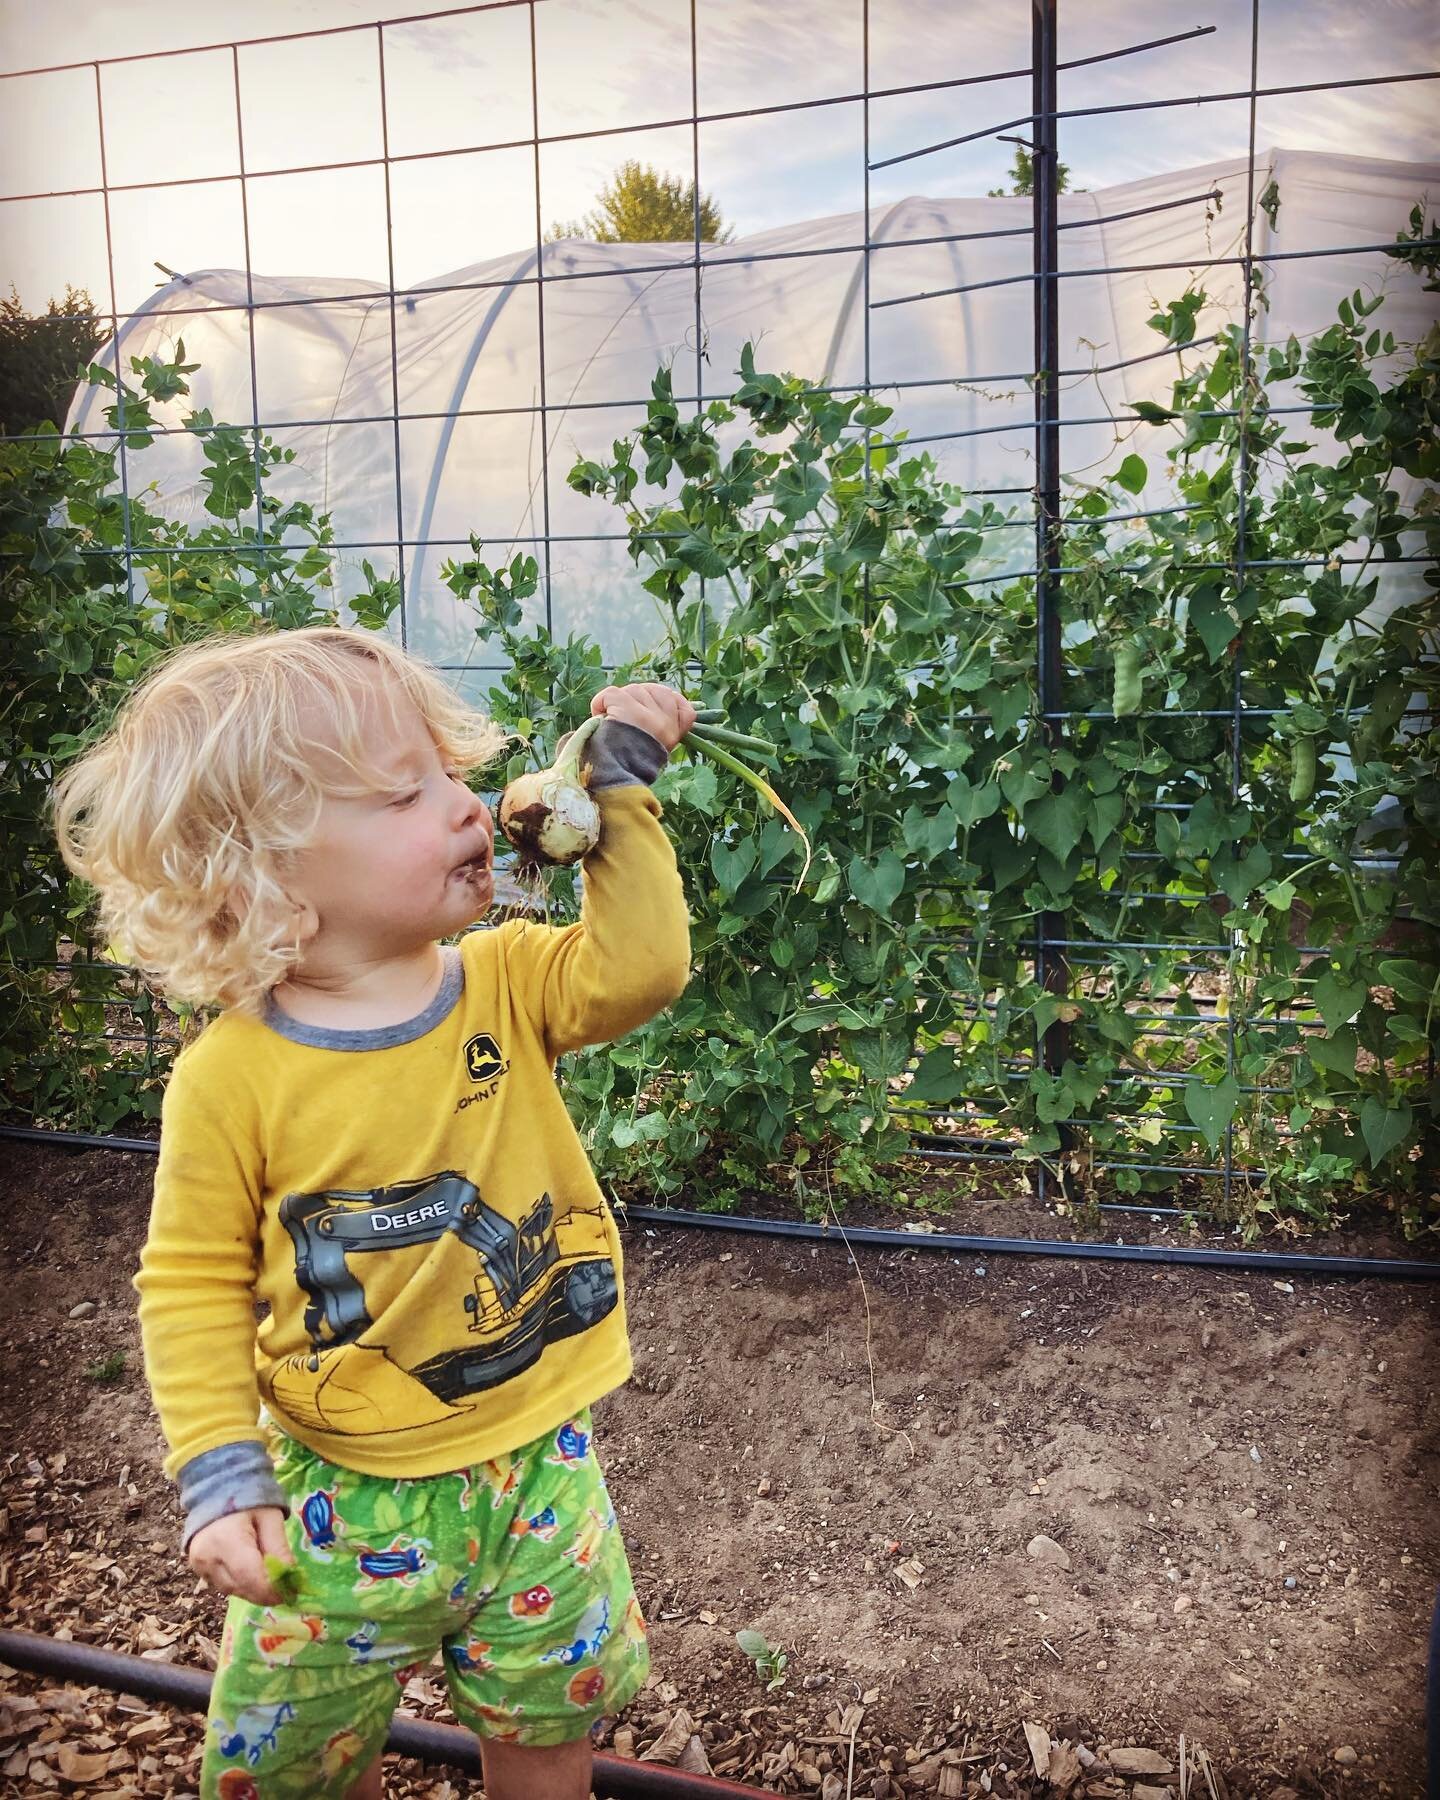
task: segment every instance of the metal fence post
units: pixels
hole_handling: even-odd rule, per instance
[[[1058,0],[1032,0],[1032,171],[1035,455],[1036,463],[1036,606],[1038,682],[1044,741],[1050,750],[1063,742],[1063,668],[1060,611],[1060,499],[1058,209]],[[1067,915],[1046,910],[1040,918],[1036,950],[1036,975],[1046,993],[1069,994],[1070,970],[1063,944],[1068,938]],[[1068,1022],[1058,1018],[1044,1031],[1040,1047],[1044,1070],[1057,1075],[1069,1056],[1070,1034]],[[1066,1158],[1074,1138],[1073,1128],[1062,1122],[1059,1126],[1061,1167],[1060,1190],[1065,1199],[1074,1198],[1072,1173]],[[1034,1185],[1039,1199],[1045,1200],[1046,1167],[1043,1161],[1034,1165]],[[1062,786],[1062,777],[1055,775],[1051,787]]]

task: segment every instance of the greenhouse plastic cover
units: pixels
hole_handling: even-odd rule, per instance
[[[601,458],[640,422],[657,364],[672,363],[676,398],[695,399],[697,284],[691,244],[599,244],[570,238],[437,276],[398,295],[393,307],[374,282],[254,276],[255,311],[253,397],[245,270],[196,270],[162,288],[121,329],[121,356],[168,356],[183,336],[186,361],[199,363],[189,398],[159,411],[169,425],[195,405],[232,424],[262,423],[296,460],[266,479],[267,492],[308,500],[333,514],[341,595],[363,588],[362,561],[394,574],[403,536],[408,644],[450,668],[495,667],[439,573],[478,533],[493,564],[548,537],[552,628],[589,633],[614,661],[658,636],[655,603],[641,590],[617,509],[569,490],[564,477],[577,457]],[[1023,198],[911,198],[871,212],[869,382],[935,384],[882,392],[896,410],[890,430],[976,434],[928,446],[946,477],[967,487],[1026,487],[1033,482],[1031,203]],[[1178,367],[1147,321],[1194,280],[1209,296],[1196,327],[1203,338],[1239,316],[1249,168],[1238,158],[1061,198],[1059,301],[1065,419],[1092,422],[1141,400],[1166,401]],[[1279,185],[1277,220],[1255,208],[1254,253],[1291,253],[1267,264],[1257,343],[1323,330],[1344,295],[1383,286],[1390,299],[1375,319],[1405,344],[1425,335],[1435,308],[1416,277],[1376,250],[1312,258],[1292,253],[1388,243],[1440,183],[1440,165],[1279,150],[1256,157],[1253,196]],[[820,218],[703,249],[699,326],[707,397],[733,391],[742,344],[755,339],[757,367],[858,387],[867,377],[862,213]],[[182,432],[139,452],[131,489],[155,483],[149,502],[174,518],[204,521],[199,446]],[[1119,460],[1114,428],[1104,422],[1067,424],[1061,439],[1066,475],[1088,480]],[[1162,500],[1168,427],[1126,426],[1130,449],[1154,450],[1144,505]],[[995,532],[992,568],[1026,567],[1034,550],[1030,532]],[[69,428],[104,434],[105,391],[81,389]],[[976,283],[1000,284],[891,307],[872,303]],[[1419,569],[1395,571],[1389,601],[1419,590]],[[916,246],[901,240],[1008,230],[1015,234]],[[540,308],[543,303],[546,445],[541,442]],[[1084,371],[1151,357],[1105,374]]]

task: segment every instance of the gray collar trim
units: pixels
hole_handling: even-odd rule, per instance
[[[404,1045],[426,1034],[444,1020],[459,1002],[464,986],[463,964],[459,947],[444,945],[442,979],[436,994],[423,1011],[410,1019],[390,1026],[357,1030],[342,1030],[304,1023],[283,1012],[271,995],[266,998],[264,1022],[282,1037],[304,1046],[345,1051],[369,1051]]]

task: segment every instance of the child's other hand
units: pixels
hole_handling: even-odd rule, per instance
[[[649,732],[670,752],[675,747],[695,723],[696,709],[685,696],[669,686],[657,682],[605,687],[591,702],[591,712],[637,726]]]
[[[290,1564],[293,1560],[284,1530],[284,1514],[277,1507],[261,1507],[224,1515],[197,1531],[186,1549],[191,1568],[221,1594],[236,1594],[258,1605],[273,1606],[281,1603],[281,1598],[265,1570],[265,1558],[269,1553]]]

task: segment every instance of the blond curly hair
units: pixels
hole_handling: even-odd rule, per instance
[[[466,772],[491,761],[507,742],[504,731],[463,703],[437,673],[379,635],[338,626],[217,637],[165,655],[124,701],[110,730],[64,773],[53,793],[56,832],[65,863],[98,891],[100,926],[106,937],[172,1001],[258,1010],[265,994],[297,965],[300,909],[285,885],[289,858],[312,839],[324,795],[375,791],[390,784],[368,756],[361,707],[412,703],[451,765]],[[324,783],[317,773],[316,747],[326,748]]]

